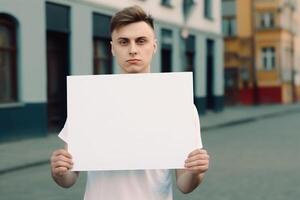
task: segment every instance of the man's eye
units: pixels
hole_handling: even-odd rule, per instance
[[[137,44],[141,45],[146,43],[146,40],[144,39],[139,39],[137,42]]]
[[[119,44],[123,46],[127,45],[129,43],[125,40],[121,40],[120,42],[119,40]]]

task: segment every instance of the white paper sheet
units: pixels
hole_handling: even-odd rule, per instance
[[[191,72],[180,72],[176,73],[123,74],[115,75],[106,75],[72,76],[67,77],[68,118],[69,150],[73,157],[74,164],[73,171],[108,170],[153,169],[160,169],[183,168],[184,162],[189,152],[199,147],[197,139],[200,133],[195,130],[195,120],[193,100],[193,81]]]

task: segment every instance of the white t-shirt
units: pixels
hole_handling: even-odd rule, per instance
[[[84,199],[87,200],[172,200],[172,179],[171,170],[163,169],[157,169],[153,170],[130,170],[108,171],[89,171],[87,175],[87,181]],[[200,123],[196,106],[195,108],[195,129],[199,136],[196,140],[199,147],[202,146],[201,138],[200,133]],[[64,142],[68,143],[68,132],[66,123],[59,136]]]

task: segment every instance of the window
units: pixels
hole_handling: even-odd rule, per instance
[[[161,35],[162,41],[161,41],[164,47],[165,46],[172,46],[173,42],[173,35],[172,30],[164,29],[161,30]]]
[[[161,4],[164,6],[171,7],[172,5],[172,4],[171,0],[161,0]]]
[[[0,14],[0,103],[4,103],[15,102],[17,101],[17,93],[16,62],[17,64],[16,57],[17,52],[16,41],[16,23],[15,19],[8,15]]]
[[[223,18],[222,23],[223,35],[226,37],[231,37],[236,36],[236,18],[234,17],[225,17],[227,18]]]
[[[47,31],[53,31],[63,33],[67,33],[71,32],[71,18],[70,13],[71,15],[71,9],[70,7],[54,3],[47,2],[46,5],[46,21]]]
[[[210,19],[214,18],[212,16],[212,0],[204,0],[204,16],[209,19]]]
[[[264,13],[260,15],[260,27],[263,28],[271,28],[275,26],[274,21],[274,14],[270,12],[266,13]]]
[[[94,55],[94,74],[112,74],[113,72],[113,65],[111,51],[111,47],[110,43],[111,39],[110,34],[110,22],[111,18],[110,16],[99,13],[93,13],[93,33]]]
[[[272,70],[274,69],[276,65],[275,52],[275,48],[273,47],[265,47],[267,48],[262,48],[262,61],[263,69],[266,70]]]
[[[110,40],[101,38],[95,38],[94,41],[94,74],[112,74],[112,58],[110,48]]]
[[[237,7],[236,3],[237,4],[236,0],[222,0],[222,5],[221,3],[222,9],[222,15],[225,16],[236,16],[237,14]]]
[[[183,0],[182,7],[183,15],[185,22],[190,15],[196,6],[195,7],[196,3],[196,0]]]

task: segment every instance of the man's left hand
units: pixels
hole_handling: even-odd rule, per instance
[[[190,172],[194,174],[201,174],[207,171],[209,167],[209,156],[206,150],[204,149],[196,149],[189,154],[187,159],[185,161],[185,168]]]

